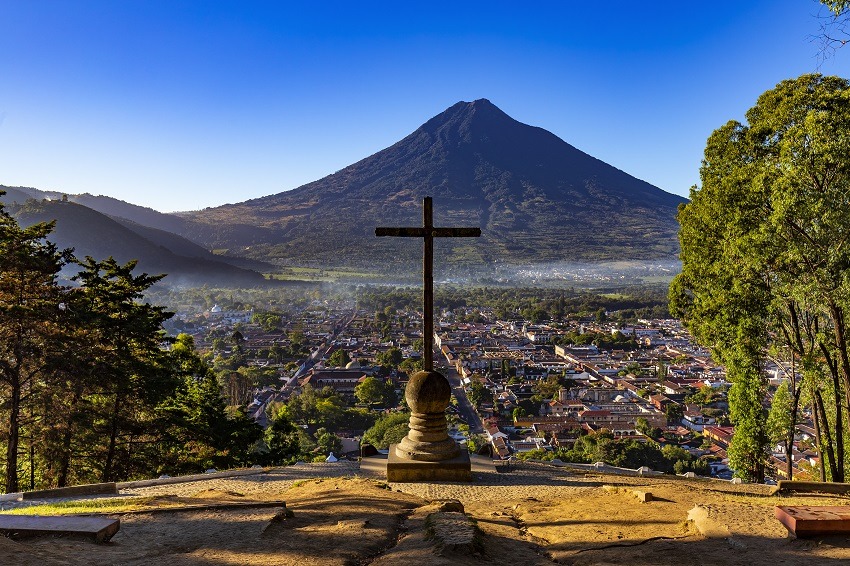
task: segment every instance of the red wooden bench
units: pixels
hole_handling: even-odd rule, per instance
[[[794,535],[801,538],[817,536],[850,533],[850,506],[775,506],[775,517]]]

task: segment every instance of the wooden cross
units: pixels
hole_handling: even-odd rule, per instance
[[[404,227],[400,228],[384,227],[377,227],[375,231],[376,236],[414,237],[420,237],[424,239],[423,269],[423,321],[424,325],[423,334],[423,348],[424,368],[427,372],[433,370],[433,343],[434,339],[433,318],[433,237],[479,237],[481,233],[481,228],[449,228],[433,226],[432,201],[431,196],[425,196],[423,203],[423,227]]]

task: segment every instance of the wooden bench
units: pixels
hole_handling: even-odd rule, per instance
[[[789,532],[800,538],[810,537],[822,535],[829,535],[850,533],[850,506],[775,506],[775,517],[787,528]]]
[[[55,535],[83,535],[92,537],[98,543],[107,542],[120,528],[120,520],[106,517],[86,516],[47,516],[25,515],[0,515],[0,533],[13,538],[50,534]]]
[[[850,484],[846,483],[820,482],[802,481],[780,480],[772,491],[772,495],[783,493],[795,492],[802,493],[821,493],[841,495],[845,495],[850,494]]]

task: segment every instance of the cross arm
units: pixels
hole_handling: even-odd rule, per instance
[[[474,228],[444,228],[436,227],[432,229],[432,237],[479,237],[481,234],[481,229],[476,227]]]
[[[446,228],[434,227],[429,230],[419,227],[411,227],[407,228],[401,227],[377,227],[375,230],[375,236],[415,237],[426,237],[430,235],[432,237],[478,237],[482,234],[480,228]]]
[[[424,228],[414,228],[377,227],[375,230],[375,236],[385,236],[408,237],[425,237],[426,233]]]

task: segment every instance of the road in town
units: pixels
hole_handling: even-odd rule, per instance
[[[344,322],[336,326],[331,337],[312,352],[308,358],[303,363],[292,379],[289,380],[282,389],[286,389],[291,384],[301,377],[302,377],[332,349],[333,343],[337,338],[353,321],[357,315],[355,310],[350,317],[346,318]]]
[[[484,430],[482,421],[472,405],[461,382],[458,372],[453,368],[445,369],[445,374],[451,384],[452,390],[457,400],[457,406],[460,414],[469,426],[470,434],[483,434]]]
[[[311,352],[310,356],[302,363],[299,369],[294,376],[281,387],[279,393],[270,397],[250,415],[253,419],[265,426],[267,425],[266,412],[267,407],[270,402],[283,399],[288,389],[297,385],[298,379],[302,377],[320,361],[333,348],[333,343],[342,332],[352,323],[356,316],[356,311],[353,311],[350,317],[345,318],[343,322],[335,327],[331,337],[324,342],[317,348]]]

